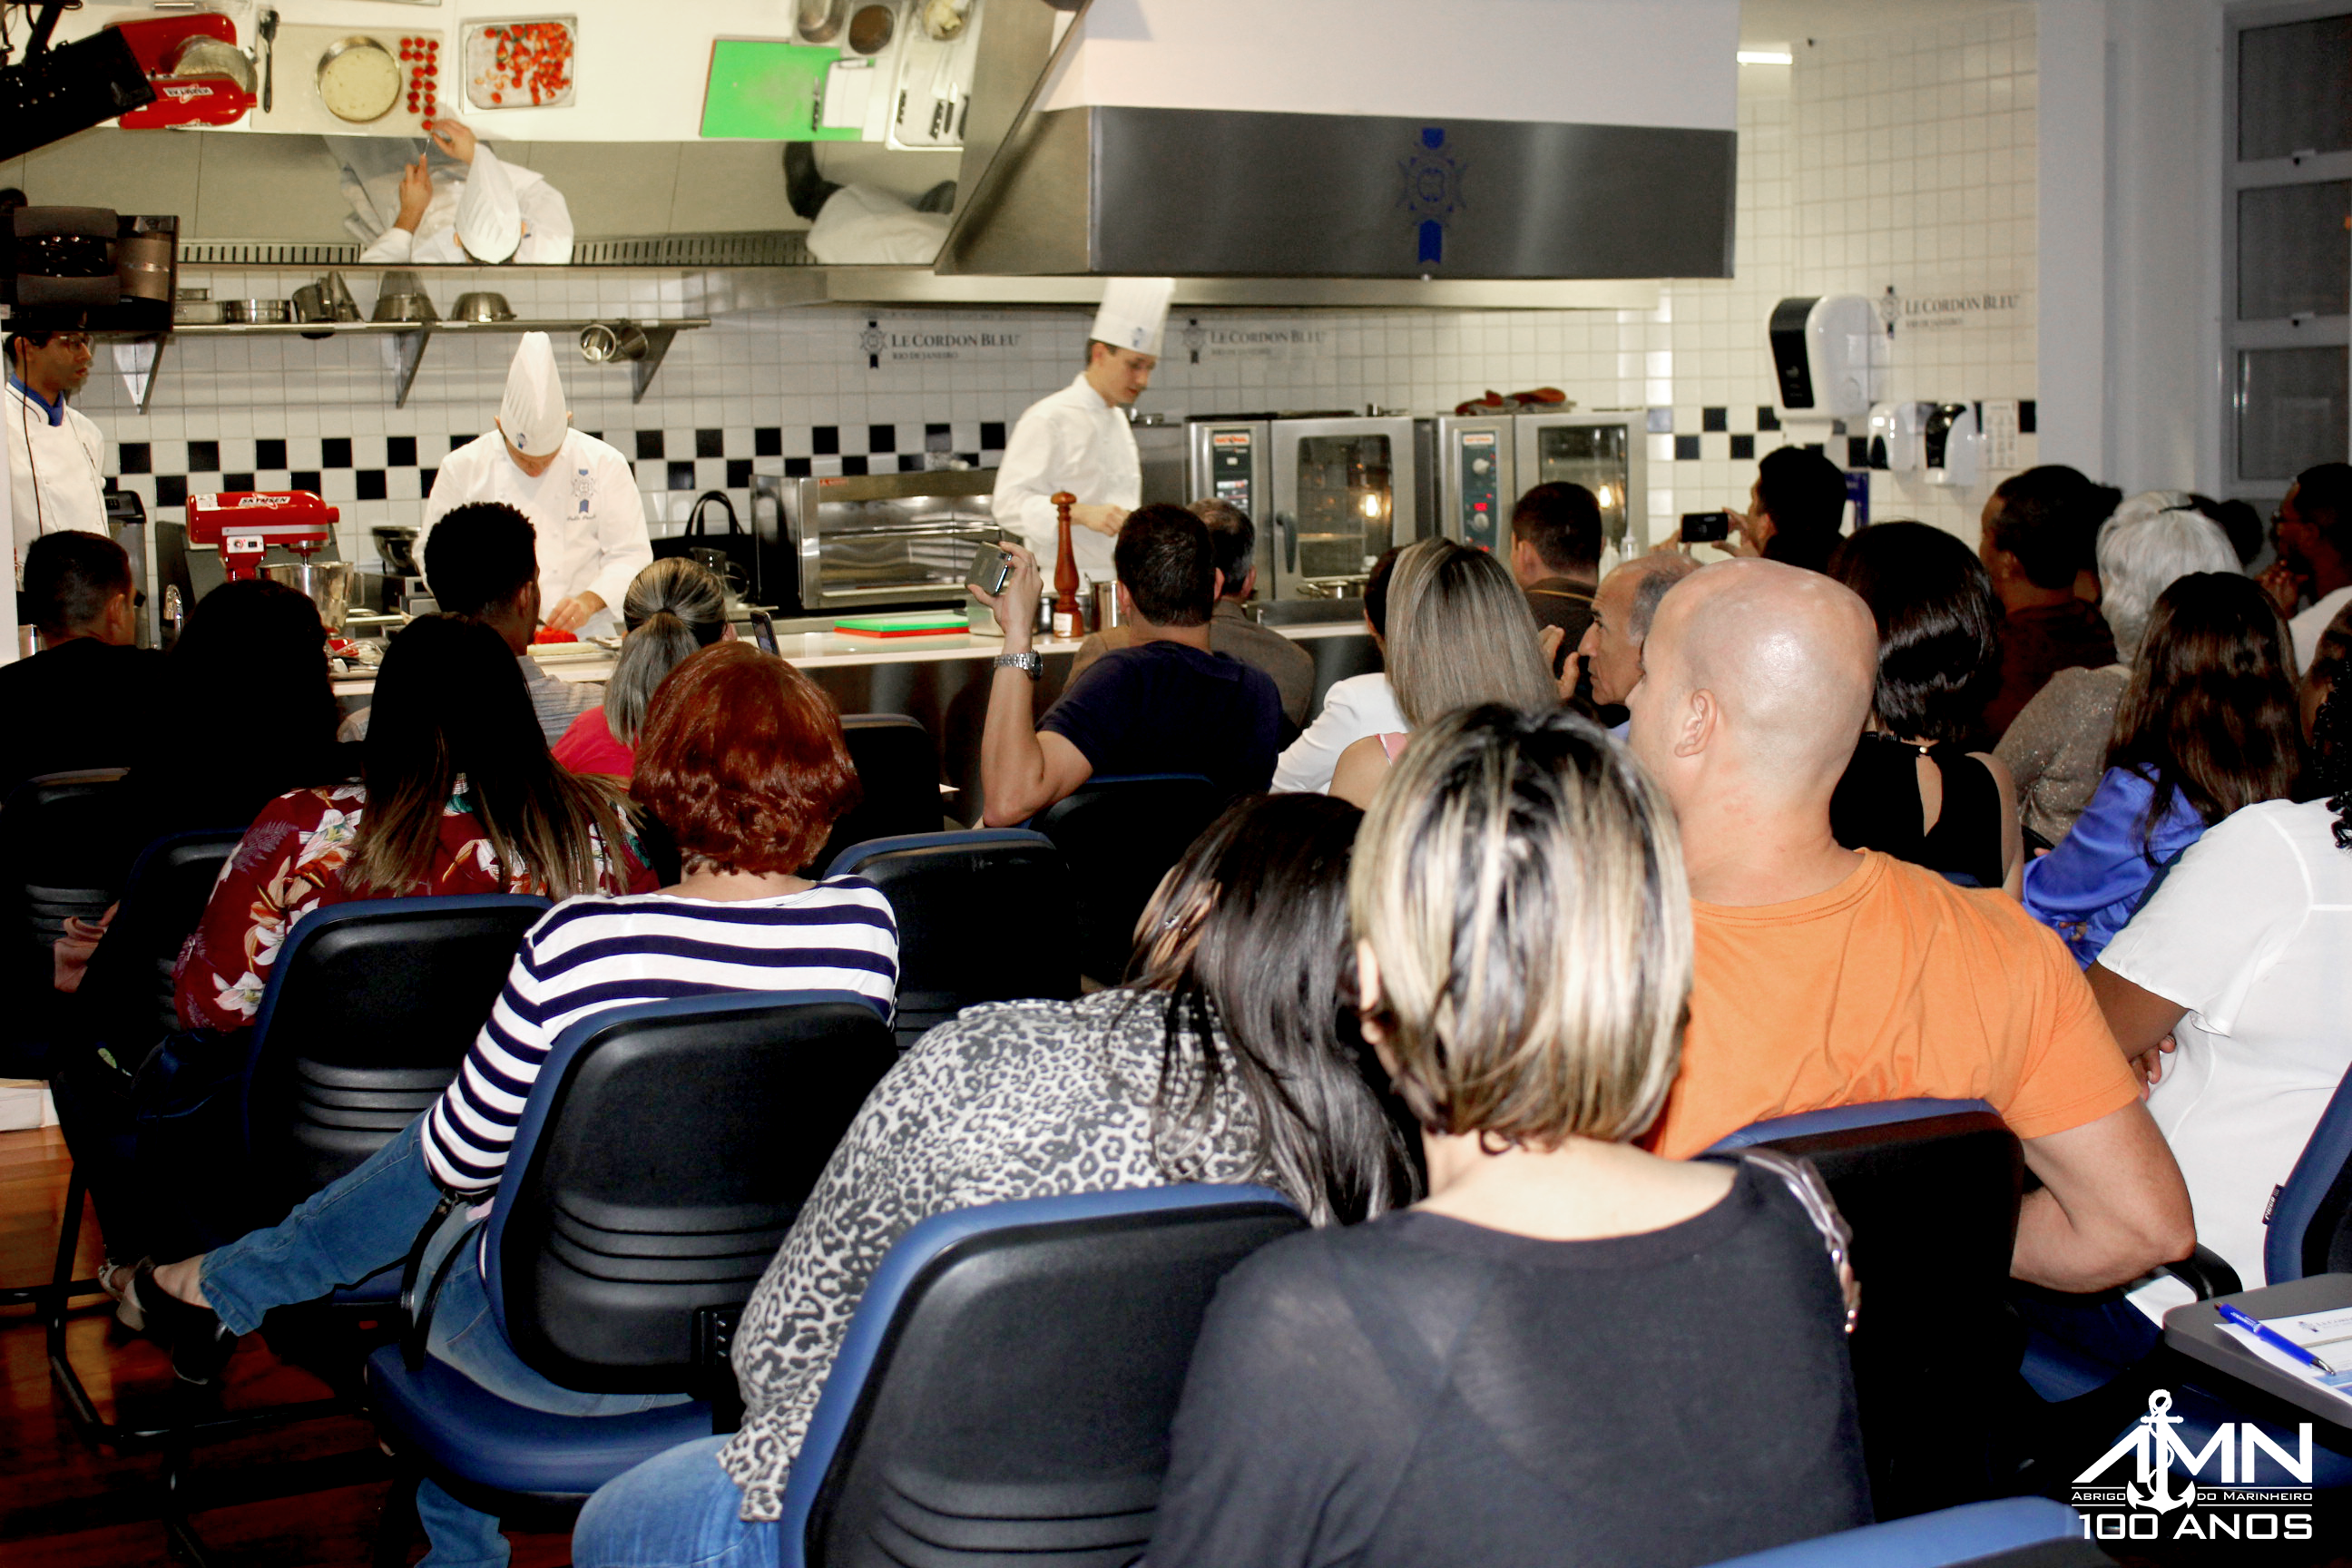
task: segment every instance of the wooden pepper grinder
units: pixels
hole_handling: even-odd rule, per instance
[[[1078,641],[1086,635],[1079,574],[1074,557],[1071,510],[1076,500],[1075,494],[1061,490],[1050,498],[1057,514],[1057,555],[1054,576],[1055,601],[1053,622],[1055,637],[1061,640]]]

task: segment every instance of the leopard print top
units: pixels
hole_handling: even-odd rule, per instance
[[[1176,1181],[1236,1182],[1259,1179],[1252,1111],[1229,1078],[1221,1086],[1207,1134],[1184,1170],[1171,1170],[1151,1142],[1151,1106],[1160,1074],[1166,1002],[1161,995],[1114,990],[1070,1002],[1026,1002],[977,1006],[926,1035],[891,1070],[866,1101],[751,1299],[735,1337],[731,1359],[747,1408],[743,1426],[719,1454],[719,1463],[742,1489],[741,1520],[777,1520],[790,1471],[848,1324],[882,1258],[908,1228],[940,1212],[996,1202],[1158,1185]]]

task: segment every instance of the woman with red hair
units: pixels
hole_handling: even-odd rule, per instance
[[[483,1202],[496,1188],[533,1079],[562,1030],[589,1014],[638,1002],[739,991],[852,991],[888,1016],[897,984],[898,929],[881,892],[855,876],[812,883],[793,873],[814,855],[859,788],[831,702],[797,669],[743,643],[724,642],[688,658],[656,690],[641,733],[631,795],[671,832],[682,853],[681,880],[655,893],[618,898],[578,897],[560,902],[527,933],[501,994],[456,1079],[436,1105],[354,1172],[316,1194],[278,1225],[180,1263],[140,1268],[133,1286],[151,1331],[160,1331],[183,1378],[208,1382],[270,1308],[312,1300],[398,1264],[445,1194]],[[630,1412],[667,1399],[583,1394],[551,1384],[517,1359],[490,1317],[477,1259],[452,1268],[431,1328],[430,1351],[492,1392],[531,1407],[576,1415]],[[497,1519],[468,1509],[426,1479],[417,1498],[436,1561],[505,1561]]]

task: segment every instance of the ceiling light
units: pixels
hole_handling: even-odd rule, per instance
[[[1765,49],[1756,50],[1737,50],[1736,60],[1740,65],[1772,65],[1788,66],[1793,63],[1793,54],[1787,49],[1774,50]]]

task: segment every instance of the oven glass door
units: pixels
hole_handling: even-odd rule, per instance
[[[1600,504],[1605,542],[1622,548],[1627,535],[1628,506],[1632,486],[1631,430],[1623,424],[1550,425],[1536,430],[1536,470],[1528,483],[1574,482],[1591,491]]]
[[[1302,592],[1310,596],[1339,596],[1361,584],[1377,557],[1391,546],[1396,501],[1395,466],[1392,437],[1384,434],[1302,436],[1297,443],[1295,470],[1297,575]]]

